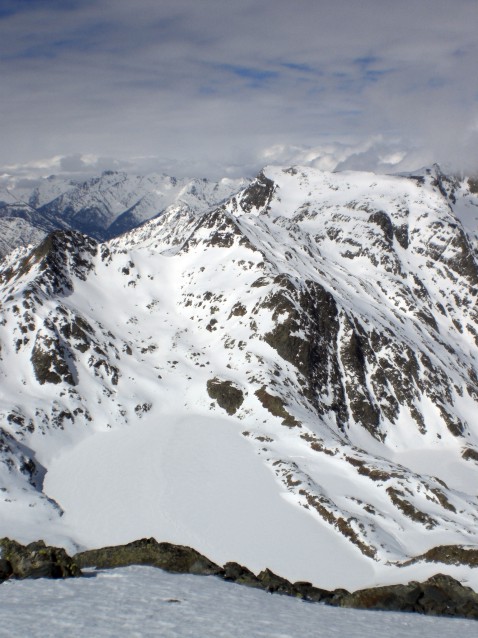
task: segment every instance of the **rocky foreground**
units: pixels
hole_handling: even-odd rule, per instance
[[[407,584],[370,588],[352,592],[342,589],[330,591],[316,587],[307,582],[291,582],[267,569],[256,575],[246,567],[230,561],[221,567],[190,547],[158,542],[154,538],[143,539],[124,545],[80,552],[72,557],[62,548],[47,546],[42,540],[25,545],[4,537],[0,542],[1,553],[0,564],[0,582],[10,579],[41,578],[66,578],[83,576],[82,568],[108,569],[133,565],[145,565],[157,567],[168,572],[215,576],[239,584],[265,590],[272,594],[276,593],[300,598],[309,602],[320,602],[331,606],[366,609],[413,612],[431,615],[478,619],[478,594],[450,576],[437,574],[422,583],[412,582]]]

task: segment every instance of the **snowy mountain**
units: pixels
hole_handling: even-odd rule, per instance
[[[10,189],[0,189],[0,233],[3,239],[0,245],[0,258],[16,247],[34,243],[56,229],[78,230],[100,241],[113,237],[133,228],[173,207],[180,208],[189,208],[194,211],[204,210],[223,201],[245,186],[246,181],[225,178],[216,183],[203,179],[178,179],[164,175],[154,174],[143,176],[136,176],[121,172],[105,171],[100,176],[77,182],[54,176],[42,180],[39,185],[32,189],[21,187]]]
[[[425,578],[438,570],[428,557],[441,562],[439,569],[478,588],[474,565],[478,540],[478,427],[476,419],[478,396],[477,230],[478,200],[474,180],[448,178],[436,167],[411,175],[381,176],[370,173],[323,173],[313,169],[269,167],[240,192],[217,207],[171,206],[158,218],[103,244],[72,230],[54,232],[34,249],[19,248],[5,258],[1,271],[1,380],[0,507],[1,533],[24,542],[39,538],[68,547],[93,548],[148,537],[192,546],[219,564],[233,559],[255,571],[268,567],[291,580],[308,580],[319,586],[353,588]]]

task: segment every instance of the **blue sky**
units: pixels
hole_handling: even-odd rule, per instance
[[[436,161],[464,170],[478,170],[478,35],[478,1],[465,0],[200,0],[0,0],[0,124],[1,130],[0,173],[37,174],[53,172],[69,167],[99,169],[109,166],[141,171],[155,170],[198,175],[252,174],[266,163],[308,163],[324,168],[405,169]]]

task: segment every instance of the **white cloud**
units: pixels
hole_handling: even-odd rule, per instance
[[[415,155],[470,168],[478,164],[476,61],[478,54],[476,34],[477,0],[363,0],[354,3],[349,0],[244,0],[232,4],[213,0],[164,0],[99,0],[69,1],[60,12],[58,1],[22,4],[23,10],[0,18],[0,35],[3,52],[0,165],[25,165],[44,157],[61,158],[55,170],[68,169],[74,173],[105,164],[92,158],[110,159],[114,167],[146,167],[199,174],[252,173],[274,148],[271,157],[298,159],[326,168],[351,160],[370,166],[400,165]]]
[[[402,140],[386,139],[382,136],[372,136],[371,138],[353,143],[327,143],[311,147],[305,146],[301,147],[297,146],[275,145],[264,150],[260,155],[264,163],[294,165],[309,165],[325,171],[344,170],[366,170],[378,172],[396,172],[410,170],[433,162],[429,152],[417,149],[403,150],[404,144]]]

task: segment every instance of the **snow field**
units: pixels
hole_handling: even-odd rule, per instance
[[[210,577],[168,574],[152,567],[128,567],[109,571],[89,572],[91,577],[61,581],[8,581],[0,586],[0,609],[1,613],[0,636],[4,638],[56,638],[93,636],[97,638],[265,638],[311,638],[321,636],[341,638],[454,638],[458,635],[473,636],[476,631],[476,620],[437,618],[412,614],[334,608],[255,590]]]

